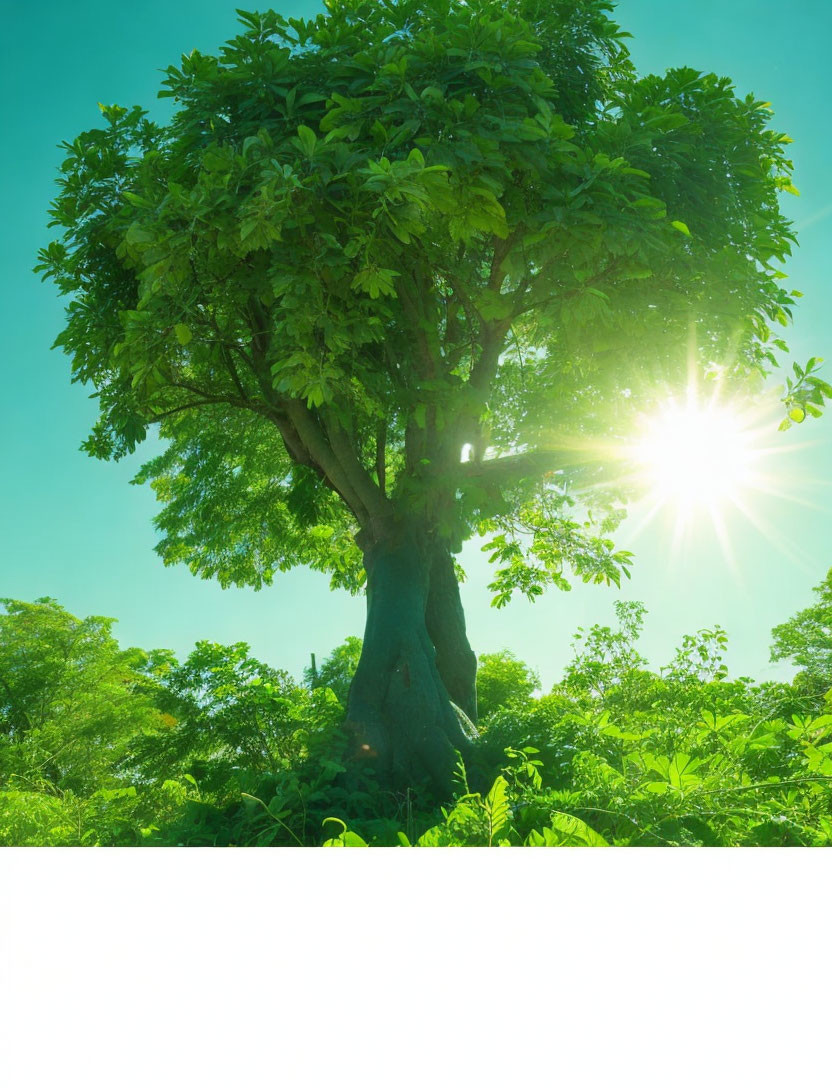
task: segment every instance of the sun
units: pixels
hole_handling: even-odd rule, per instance
[[[755,434],[747,419],[736,409],[713,400],[703,404],[691,393],[681,402],[671,400],[643,423],[642,432],[632,449],[632,458],[653,502],[660,506],[672,506],[683,517],[720,508],[741,498],[742,494],[757,483],[755,467],[760,452],[755,448]]]
[[[751,525],[793,562],[803,562],[799,553],[781,532],[780,520],[766,516],[775,508],[781,513],[787,503],[818,507],[809,494],[803,495],[809,480],[789,469],[786,456],[811,446],[813,442],[785,443],[777,432],[782,429],[782,407],[777,390],[745,397],[728,397],[719,386],[706,392],[692,382],[684,393],[653,401],[652,408],[633,419],[633,437],[619,447],[617,456],[623,462],[619,479],[634,501],[627,544],[632,544],[657,520],[672,532],[664,547],[669,559],[690,558],[689,545],[705,546],[709,536],[714,536],[726,561],[741,578],[741,566],[734,552],[733,537],[742,527]]]

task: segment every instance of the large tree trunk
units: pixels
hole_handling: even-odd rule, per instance
[[[457,750],[466,758],[477,731],[455,711],[437,661],[437,651],[426,624],[435,552],[412,533],[395,539],[375,544],[365,550],[365,566],[367,573],[367,619],[362,654],[349,693],[347,724],[353,736],[354,755],[372,764],[381,779],[398,788],[428,781],[436,792],[446,797],[452,789]],[[464,623],[453,577],[457,606],[430,608],[435,636],[441,645],[449,683],[462,701],[471,707],[470,694],[451,644],[453,632],[464,634]],[[439,585],[448,591],[447,569],[440,563]]]
[[[449,551],[439,544],[433,549],[425,617],[428,634],[436,650],[436,664],[445,687],[451,699],[473,722],[477,722],[476,677],[477,661],[468,641],[465,621],[453,559]]]

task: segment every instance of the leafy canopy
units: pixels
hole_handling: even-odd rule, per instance
[[[771,661],[788,660],[802,670],[803,679],[810,684],[825,690],[832,686],[832,568],[821,583],[814,588],[815,602],[797,613],[786,622],[774,628]]]
[[[794,239],[777,198],[792,191],[786,137],[770,129],[768,104],[736,95],[729,80],[683,68],[638,79],[606,0],[328,0],[325,13],[308,20],[241,12],[242,32],[212,57],[194,51],[168,69],[161,94],[174,102],[172,119],[160,125],[138,107],[101,106],[104,124],[68,143],[52,217],[63,236],[41,252],[38,268],[71,298],[58,344],[72,357],[73,379],[93,384],[102,412],[85,449],[105,459],[132,451],[156,422],[169,447],[142,471],[163,502],[161,554],[223,581],[258,585],[297,562],[316,566],[353,589],[361,580],[356,531],[370,544],[406,520],[455,548],[476,530],[494,533],[495,601],[503,604],[517,588],[532,598],[571,569],[586,581],[618,581],[629,560],[607,538],[617,516],[578,496],[597,474],[597,445],[627,431],[628,407],[683,381],[691,363],[734,383],[777,364],[771,325],[786,325],[793,300],[778,268]]]
[[[494,708],[508,705],[514,701],[522,702],[528,699],[536,689],[540,688],[540,677],[510,651],[504,650],[494,653],[487,653],[479,656],[477,664],[477,703],[479,716],[486,717]]]
[[[13,784],[40,785],[51,792],[84,791],[92,782],[99,786],[111,785],[117,764],[134,736],[146,729],[165,725],[159,711],[144,688],[144,672],[149,658],[139,649],[121,649],[111,633],[112,620],[102,617],[76,618],[48,597],[29,603],[4,598],[0,602],[0,780]]]

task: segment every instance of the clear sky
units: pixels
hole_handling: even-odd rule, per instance
[[[95,413],[86,389],[69,384],[68,359],[48,348],[62,326],[62,301],[30,271],[36,250],[49,239],[45,224],[60,154],[55,145],[98,123],[97,102],[143,105],[161,120],[168,105],[155,101],[161,70],[193,47],[210,53],[237,31],[233,5],[215,0],[146,0],[138,6],[93,0],[42,0],[27,4],[17,0],[5,9],[2,51],[2,136],[7,165],[0,176],[5,209],[0,264],[3,303],[2,422],[0,429],[0,595],[29,600],[48,594],[78,615],[103,614],[119,618],[117,633],[124,644],[169,647],[184,655],[200,637],[223,642],[248,641],[259,657],[298,674],[314,650],[320,658],[347,635],[362,633],[364,601],[329,591],[327,578],[302,569],[277,577],[274,587],[260,591],[225,589],[193,577],[185,568],[165,568],[153,551],[154,495],[127,483],[150,448],[119,464],[98,463],[77,450]],[[773,102],[775,127],[792,135],[799,199],[789,198],[786,207],[797,224],[801,245],[787,270],[804,296],[788,338],[796,361],[824,355],[827,381],[832,373],[829,314],[832,297],[832,136],[830,132],[832,7],[827,0],[798,0],[792,6],[769,0],[621,0],[616,17],[633,35],[632,56],[643,73],[683,65],[731,76],[740,90]],[[784,673],[768,664],[769,629],[804,605],[832,562],[832,412],[782,435],[782,468],[796,501],[771,497],[755,503],[769,530],[734,519],[729,524],[735,561],[732,567],[713,535],[704,534],[681,554],[672,553],[668,527],[653,522],[630,546],[637,553],[633,576],[620,595],[645,601],[649,609],[642,647],[656,667],[668,661],[681,634],[720,622],[730,632],[732,672],[764,678]],[[611,620],[615,590],[577,585],[569,595],[551,591],[533,606],[521,600],[498,612],[488,607],[488,565],[474,542],[461,556],[470,576],[462,589],[472,643],[479,653],[509,647],[539,670],[547,687],[560,675],[575,627]],[[285,0],[274,5],[286,15],[311,14],[315,4]],[[628,547],[637,519],[619,533],[620,544]]]

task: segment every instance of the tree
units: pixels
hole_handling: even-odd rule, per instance
[[[832,568],[821,583],[814,588],[815,603],[797,613],[789,620],[772,629],[771,661],[788,660],[801,669],[801,687],[821,695],[832,687]]]
[[[70,791],[84,794],[115,783],[117,765],[131,740],[145,730],[165,724],[151,696],[144,690],[147,655],[139,649],[122,650],[111,634],[112,620],[95,616],[78,619],[48,597],[29,603],[1,598],[0,627],[0,783],[18,788]]]
[[[297,687],[286,672],[269,667],[252,657],[245,642],[227,646],[201,640],[185,661],[179,664],[170,654],[156,653],[149,664],[155,698],[167,719],[132,746],[131,761],[142,777],[169,778],[175,773],[186,773],[215,788],[241,772],[255,776],[277,772],[293,754],[301,752],[309,693]]]
[[[362,649],[362,640],[355,636],[348,636],[343,643],[336,647],[319,666],[311,666],[304,670],[304,680],[312,690],[328,688],[333,692],[343,708],[347,708],[351,683],[359,663]]]
[[[729,80],[683,68],[638,79],[605,0],[328,0],[325,13],[309,20],[240,12],[243,30],[214,57],[192,52],[168,70],[161,93],[177,107],[167,124],[153,123],[139,107],[102,106],[104,125],[68,142],[52,217],[64,235],[41,252],[38,268],[72,298],[59,344],[73,359],[73,380],[93,384],[102,413],[85,447],[94,456],[118,459],[158,424],[168,449],[142,470],[162,500],[160,553],[209,578],[258,586],[299,562],[330,572],[336,585],[367,589],[367,627],[347,713],[356,751],[396,782],[427,776],[446,791],[458,749],[467,754],[474,734],[476,660],[468,642],[453,555],[476,532],[489,533],[496,605],[518,590],[533,599],[549,585],[567,588],[569,571],[585,581],[618,583],[630,560],[608,537],[622,513],[611,496],[594,488],[609,448],[630,426],[629,406],[656,403],[697,367],[731,387],[777,363],[770,324],[787,324],[792,299],[777,268],[793,238],[777,197],[792,188],[785,136],[769,129],[768,104],[736,95]],[[817,387],[812,375],[789,390],[792,411]]]
[[[504,650],[494,653],[481,655],[478,661],[477,678],[477,703],[479,714],[484,717],[496,709],[505,707],[514,702],[526,702],[534,691],[540,687],[540,680],[538,675],[510,651]]]
[[[647,609],[642,602],[628,602],[619,600],[613,603],[619,629],[615,632],[609,626],[596,624],[587,632],[580,627],[573,638],[573,658],[565,670],[563,685],[567,691],[587,691],[600,698],[612,687],[621,683],[626,676],[638,670],[647,663],[636,647],[643,625],[643,619]]]

